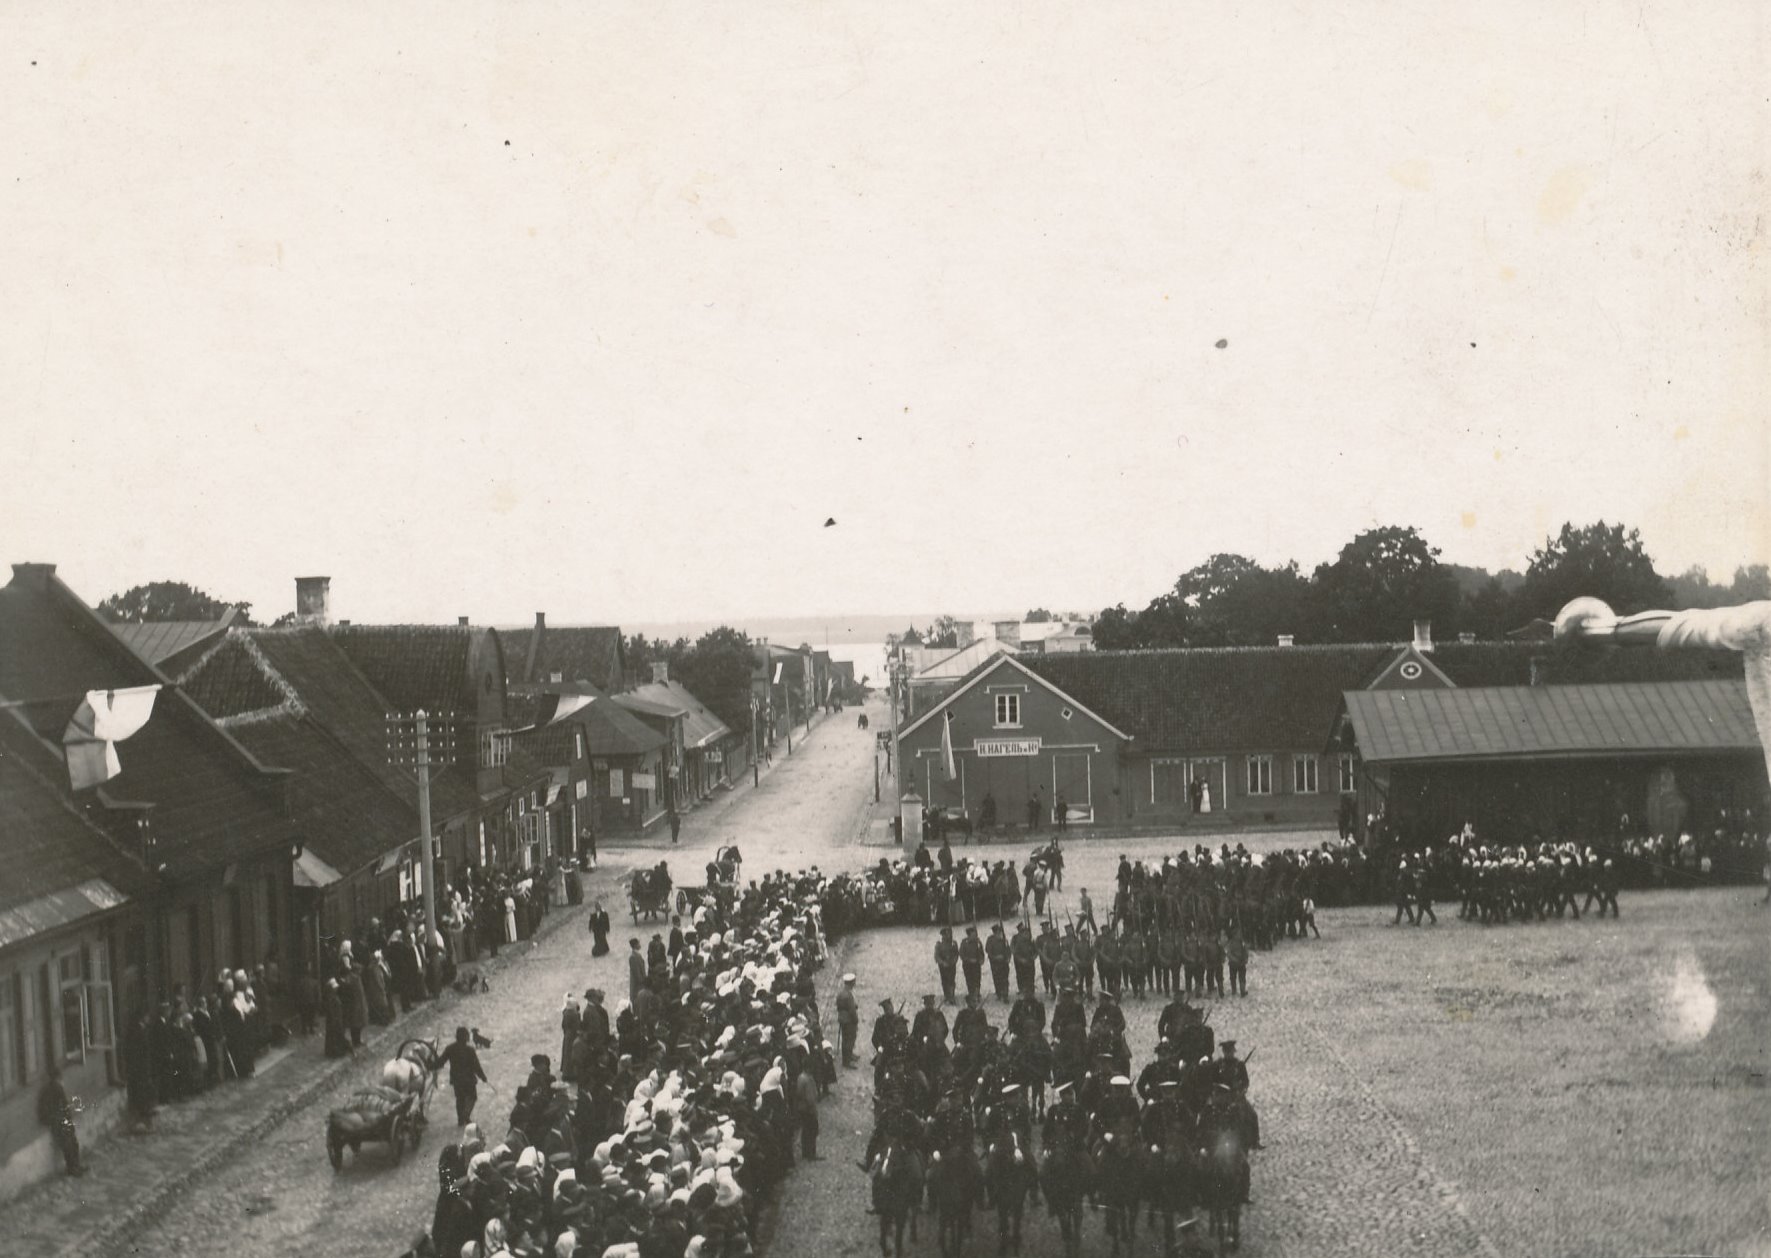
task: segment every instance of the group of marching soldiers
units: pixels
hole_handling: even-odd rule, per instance
[[[1179,913],[1141,923],[1123,920],[1097,934],[1089,911],[1081,924],[1067,923],[1061,932],[1051,918],[1041,921],[1036,935],[1028,918],[1017,923],[1011,936],[999,922],[982,938],[976,925],[965,927],[963,937],[955,941],[953,927],[942,927],[933,952],[945,1004],[955,1004],[962,975],[967,996],[981,996],[986,966],[996,998],[1005,1004],[1010,998],[1012,970],[1014,991],[1031,992],[1037,982],[1048,998],[1067,988],[1093,1000],[1097,989],[1118,998],[1128,993],[1140,1001],[1148,994],[1246,994],[1250,947],[1239,919],[1221,922],[1205,911],[1185,918]]]
[[[1457,898],[1460,918],[1485,924],[1581,916],[1596,909],[1597,916],[1619,916],[1618,895],[1623,879],[1613,859],[1571,843],[1495,848],[1459,844],[1455,840],[1436,854],[1432,846],[1399,858],[1394,880],[1395,916],[1391,924],[1438,922],[1433,907],[1437,891]]]
[[[928,994],[911,1022],[887,999],[873,1025],[876,1125],[861,1168],[870,1172],[884,1147],[894,1142],[927,1155],[976,1157],[978,1137],[987,1148],[1004,1139],[1031,1153],[1034,1123],[1039,1123],[1042,1156],[1062,1146],[1094,1168],[1115,1139],[1165,1148],[1177,1140],[1188,1154],[1229,1132],[1245,1151],[1262,1148],[1258,1118],[1248,1099],[1249,1074],[1233,1040],[1223,1040],[1216,1060],[1209,1015],[1177,989],[1158,1018],[1156,1055],[1132,1078],[1125,1015],[1112,989],[1103,990],[1091,1018],[1075,983],[1060,983],[1047,1037],[1047,1007],[1031,984],[1024,984],[1002,1029],[992,1023],[977,990],[969,991],[951,1026],[935,994]]]

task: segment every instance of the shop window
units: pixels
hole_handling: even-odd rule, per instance
[[[1247,757],[1247,794],[1251,796],[1264,796],[1272,794],[1272,755],[1257,755]]]
[[[1293,792],[1297,794],[1314,794],[1319,792],[1318,763],[1316,756],[1298,755],[1293,758]]]
[[[999,728],[1017,728],[1021,727],[1020,695],[1016,693],[1000,693],[995,696],[995,726]]]

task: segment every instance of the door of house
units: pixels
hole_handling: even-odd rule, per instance
[[[1053,755],[1053,771],[1052,794],[1049,801],[1055,821],[1057,800],[1062,797],[1068,809],[1068,819],[1075,822],[1088,823],[1093,821],[1091,757],[1085,753],[1058,753]]]
[[[1222,758],[1196,759],[1190,762],[1190,780],[1202,784],[1208,788],[1209,806],[1212,812],[1221,812],[1227,808],[1228,801],[1226,761]],[[1202,798],[1201,811],[1206,801]]]

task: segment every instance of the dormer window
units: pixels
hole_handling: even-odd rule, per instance
[[[482,730],[480,737],[480,767],[485,768],[499,767],[507,763],[509,754],[511,735],[508,730],[500,729]]]

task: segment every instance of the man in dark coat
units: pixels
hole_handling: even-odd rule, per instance
[[[455,1095],[458,1125],[463,1126],[470,1122],[477,1099],[477,1084],[487,1080],[476,1051],[469,1040],[469,1028],[458,1025],[454,1041],[443,1050],[440,1061],[448,1066],[450,1083]]]
[[[1011,951],[1002,923],[992,926],[992,932],[985,944],[985,952],[991,968],[994,989],[998,998],[1006,1003],[1009,999],[1009,975]]]
[[[636,937],[630,939],[630,950],[628,958],[630,985],[629,1002],[636,1000],[641,990],[646,986],[647,972],[646,958],[641,950],[640,940]]]
[[[950,1004],[955,1003],[956,971],[960,958],[960,951],[952,936],[952,928],[943,926],[940,930],[940,937],[934,947],[934,959],[939,973],[944,1003]]]

